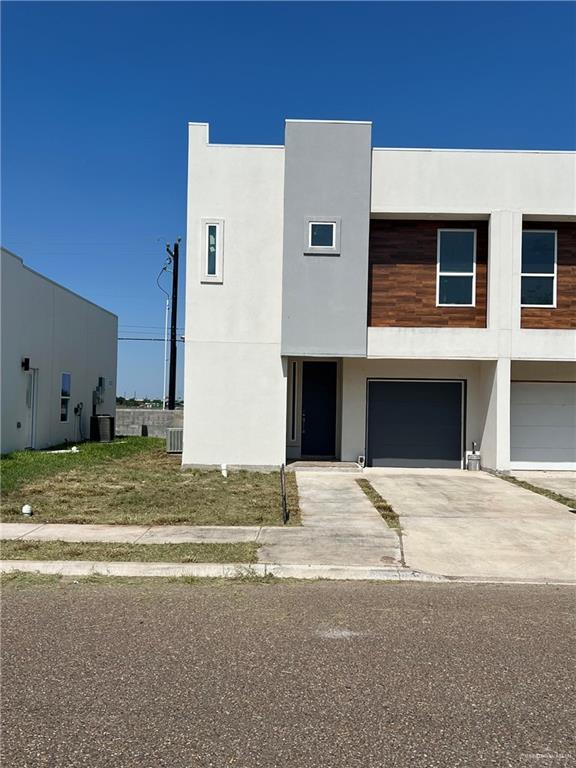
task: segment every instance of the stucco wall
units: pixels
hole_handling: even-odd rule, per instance
[[[35,369],[37,381],[35,447],[42,448],[68,440],[73,441],[89,434],[89,420],[92,410],[92,392],[97,387],[99,377],[104,377],[106,386],[103,403],[98,406],[98,413],[115,415],[117,348],[117,317],[27,268],[19,258],[3,249],[1,270],[2,406],[1,440],[3,453],[28,447],[26,428],[28,410],[26,402],[26,375],[21,366],[22,357],[30,357],[30,367]],[[68,423],[60,422],[60,390],[62,373],[71,373],[71,393]],[[83,405],[81,424],[72,409],[81,401]]]
[[[371,157],[371,124],[305,121],[287,121],[286,126],[284,204],[284,227],[282,355],[364,355],[366,350],[366,304],[367,300]],[[319,254],[310,251],[308,239],[309,220],[332,222],[336,224],[336,252]]]
[[[388,149],[374,149],[372,161],[372,212],[473,213],[488,213],[499,210],[519,211],[532,215],[574,215],[576,211],[576,166],[573,153],[454,150]]]
[[[285,459],[285,441],[286,379],[280,354],[282,271],[284,153],[282,148],[208,145],[207,125],[190,124],[189,129],[189,156],[187,246],[184,439],[183,464],[278,465]],[[224,221],[223,283],[202,284],[202,218],[218,219]]]

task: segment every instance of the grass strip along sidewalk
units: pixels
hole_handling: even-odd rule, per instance
[[[370,501],[380,514],[388,526],[397,531],[401,530],[400,520],[399,517],[392,507],[373,487],[367,479],[357,479],[356,481]]]
[[[4,540],[0,542],[0,558],[7,560],[79,560],[135,562],[206,563],[257,563],[258,545],[253,542],[231,543],[142,544],[123,544],[108,542],[74,543],[61,541]]]
[[[534,484],[511,475],[506,474],[499,472],[493,472],[494,475],[515,485],[543,496],[566,506],[572,509],[576,509],[576,498],[567,496]]]
[[[150,525],[283,525],[279,472],[230,471],[226,479],[216,470],[182,470],[180,457],[166,454],[163,439],[130,437],[119,439],[110,444],[96,443],[81,444],[77,453],[19,452],[2,457],[0,464],[2,472],[2,507],[0,519],[5,522],[22,522],[27,520],[21,514],[22,504],[31,504],[33,512],[32,522]],[[291,525],[300,523],[296,482],[293,473],[287,473],[286,480]]]

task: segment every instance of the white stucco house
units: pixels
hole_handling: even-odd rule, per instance
[[[370,123],[287,120],[283,146],[211,145],[206,124],[189,124],[185,366],[184,465],[277,466],[290,459],[364,460],[368,466],[417,467],[463,467],[474,444],[486,469],[576,469],[576,155],[569,152],[373,148]]]
[[[28,268],[19,257],[7,250],[1,249],[1,453],[7,453],[18,450],[44,448],[67,441],[78,441],[89,436],[89,423],[92,413],[115,415],[117,352],[117,317],[111,313]]]

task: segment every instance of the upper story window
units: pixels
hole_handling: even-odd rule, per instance
[[[305,234],[303,240],[303,251],[306,255],[317,256],[340,256],[340,218],[329,216],[324,217],[320,216],[305,218]]]
[[[309,247],[314,248],[318,247],[323,248],[335,248],[335,240],[336,224],[333,222],[311,222],[309,224]]]
[[[476,252],[476,230],[438,229],[437,252],[437,306],[475,306]]]
[[[531,230],[524,230],[522,236],[521,305],[535,307],[556,307],[557,245],[557,231]]]
[[[210,219],[204,219],[202,222],[202,259],[203,261],[201,282],[208,282],[219,283],[223,282],[223,237],[224,223],[222,220]]]
[[[60,407],[60,422],[68,422],[69,416],[69,410],[71,394],[71,374],[67,373],[62,373],[61,378]]]

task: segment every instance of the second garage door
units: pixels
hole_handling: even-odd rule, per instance
[[[576,384],[567,382],[518,382],[511,384],[511,461],[513,469],[576,469]]]
[[[464,383],[460,381],[382,380],[369,380],[367,395],[367,465],[377,467],[435,467],[458,468],[462,467],[463,445],[463,421]]]

